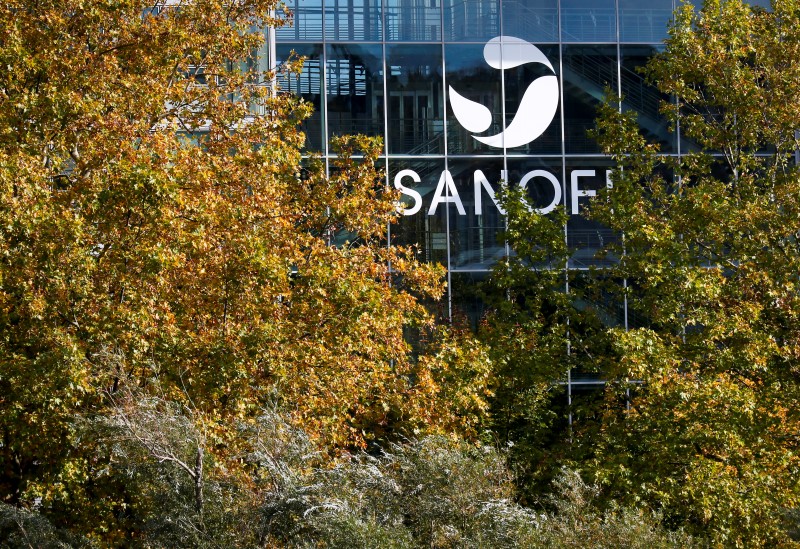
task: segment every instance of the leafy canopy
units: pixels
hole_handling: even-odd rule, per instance
[[[127,384],[148,388],[154,375],[165,398],[191,406],[203,428],[205,444],[223,469],[240,466],[234,424],[256,416],[271,394],[289,404],[294,420],[327,447],[364,446],[368,441],[431,429],[472,428],[484,402],[486,362],[479,349],[461,351],[448,333],[432,338],[420,361],[411,356],[405,329],[429,330],[433,321],[419,299],[437,299],[443,292],[440,267],[419,264],[412,250],[387,246],[385,232],[395,216],[395,199],[376,164],[380,144],[364,137],[338,138],[339,156],[329,177],[321,161],[303,153],[304,137],[297,124],[309,115],[309,106],[294,96],[272,93],[273,72],[259,71],[264,26],[285,24],[269,16],[273,0],[193,0],[160,8],[142,0],[52,1],[11,0],[0,9],[0,225],[0,499],[16,504],[38,501],[56,520],[87,524],[112,540],[126,495],[120,486],[100,481],[108,457],[77,433],[76,418],[106,414],[109,398]],[[443,394],[461,394],[460,405],[451,407]],[[300,65],[291,61],[282,69],[292,74]]]
[[[734,546],[773,545],[787,541],[781,518],[786,510],[798,507],[798,462],[800,323],[798,216],[800,212],[800,175],[794,158],[798,147],[800,80],[800,3],[790,0],[776,0],[770,12],[734,0],[706,2],[697,13],[687,4],[677,11],[665,51],[651,61],[645,74],[661,91],[675,99],[661,110],[681,131],[682,155],[665,157],[639,134],[634,113],[620,113],[614,102],[604,106],[598,128],[599,140],[618,163],[612,192],[593,206],[593,216],[624,235],[615,252],[621,259],[611,275],[626,280],[628,305],[645,321],[629,331],[610,330],[618,365],[609,372],[615,379],[644,381],[628,412],[606,414],[606,442],[598,450],[594,473],[621,498],[644,498],[664,508],[667,516],[722,544]]]

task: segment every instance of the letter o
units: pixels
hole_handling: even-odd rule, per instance
[[[561,202],[562,194],[561,185],[556,176],[549,172],[544,170],[534,170],[524,175],[519,184],[522,189],[526,189],[529,182],[536,177],[542,177],[548,180],[554,188],[554,197],[552,202],[547,206],[543,208],[537,208],[533,210],[540,214],[547,214],[554,210],[556,206]]]

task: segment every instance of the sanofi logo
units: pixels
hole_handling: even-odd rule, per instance
[[[524,93],[514,118],[504,130],[494,135],[471,135],[478,141],[494,148],[511,148],[523,146],[535,140],[545,132],[554,119],[559,103],[559,85],[552,64],[538,48],[526,41],[515,37],[499,36],[489,41],[484,48],[484,57],[489,66],[500,70],[509,69],[530,63],[542,64],[554,73],[539,77],[530,84]],[[535,184],[544,198],[544,203],[528,205],[532,210],[542,214],[550,213],[566,200],[567,209],[571,215],[579,215],[580,209],[579,200],[596,196],[596,188],[602,185],[604,176],[606,186],[611,188],[610,169],[568,169],[566,174],[569,184],[563,185],[556,174],[543,169],[534,169],[524,174],[516,181],[509,181],[508,170],[501,170],[492,183],[482,169],[475,169],[472,173],[474,216],[483,216],[483,196],[488,196],[489,200],[500,214],[505,214],[496,197],[495,187],[513,183],[524,189]],[[430,202],[426,214],[435,216],[441,204],[453,204],[459,216],[466,216],[467,212],[449,169],[443,170],[434,189],[428,181],[423,187],[420,175],[412,169],[403,169],[395,174],[393,185],[404,197],[398,205],[399,211],[406,216],[414,215],[423,210],[423,188]],[[451,86],[449,90],[450,104],[457,120],[466,130],[474,134],[486,133],[492,123],[492,113],[487,107],[464,97]]]
[[[498,134],[486,136],[475,135],[471,136],[478,141],[494,148],[513,148],[528,144],[543,134],[554,118],[557,110],[559,99],[558,79],[553,74],[539,77],[530,84],[524,93],[514,118],[508,126]],[[484,57],[489,66],[500,70],[509,69],[529,63],[540,63],[555,72],[549,60],[537,47],[522,39],[508,36],[500,36],[492,39],[484,46]],[[449,90],[450,104],[458,122],[468,131],[478,134],[486,131],[492,123],[492,114],[487,107],[464,97],[450,85]]]

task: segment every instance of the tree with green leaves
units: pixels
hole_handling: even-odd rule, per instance
[[[753,8],[738,0],[707,1],[698,12],[687,4],[677,11],[664,51],[650,62],[645,73],[651,82],[672,98],[661,110],[681,132],[682,154],[665,156],[639,133],[633,112],[620,112],[613,101],[602,109],[597,134],[604,148],[617,161],[613,189],[592,205],[592,216],[623,236],[613,251],[620,259],[609,275],[626,282],[627,302],[646,322],[629,330],[609,330],[614,350],[607,375],[620,383],[607,386],[611,402],[624,402],[631,379],[643,383],[624,406],[609,407],[603,419],[604,438],[589,469],[613,498],[622,501],[647,501],[663,510],[668,523],[683,525],[714,544],[745,547],[787,544],[787,516],[800,505],[800,377],[800,238],[800,173],[797,165],[800,81],[800,2],[776,0],[771,11]]]
[[[686,528],[704,542],[724,546],[774,546],[788,543],[796,522],[799,501],[800,363],[800,232],[800,174],[797,167],[800,129],[800,2],[775,1],[771,12],[734,0],[706,2],[698,12],[688,4],[677,11],[665,48],[645,69],[647,80],[670,99],[661,111],[681,133],[681,154],[666,155],[640,131],[635,112],[621,112],[619,98],[612,98],[602,107],[595,136],[617,163],[612,188],[602,192],[589,208],[589,216],[615,231],[620,237],[607,245],[605,267],[579,274],[564,268],[571,253],[562,239],[565,220],[556,212],[542,216],[528,210],[521,192],[510,190],[502,204],[509,215],[506,235],[515,254],[495,270],[489,317],[481,328],[497,366],[498,386],[490,413],[495,431],[516,444],[511,457],[531,495],[541,491],[560,463],[576,467],[602,487],[602,496],[611,506],[644,502],[661,511],[668,525]],[[567,368],[591,369],[608,381],[604,392],[585,411],[574,405],[557,413],[575,419],[571,427],[554,415],[550,398]],[[627,328],[602,326],[602,316],[584,305],[587,295],[624,301],[639,321]]]
[[[588,393],[585,398],[573,398],[570,404],[565,383],[569,375],[577,372],[598,376],[613,355],[601,310],[591,304],[599,301],[609,282],[605,277],[587,285],[588,273],[567,268],[572,253],[563,235],[568,216],[562,209],[543,215],[531,208],[524,189],[511,187],[500,190],[499,199],[508,216],[504,235],[513,250],[512,254],[496,264],[491,277],[478,291],[488,311],[478,327],[477,335],[487,347],[493,366],[496,387],[490,400],[489,425],[494,436],[503,444],[509,446],[509,458],[516,475],[522,501],[533,504],[546,491],[564,466],[579,467],[594,451],[597,423],[581,419],[595,416],[600,395]]]

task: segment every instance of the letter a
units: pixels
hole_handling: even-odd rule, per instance
[[[428,213],[430,215],[435,215],[439,203],[455,203],[460,216],[466,215],[464,207],[461,201],[450,172],[448,170],[444,170],[441,175]]]

